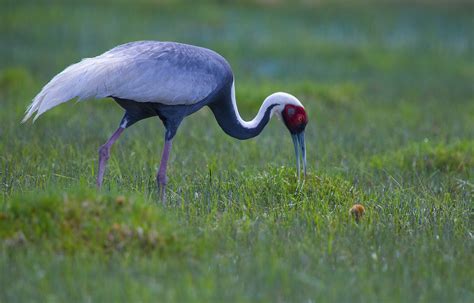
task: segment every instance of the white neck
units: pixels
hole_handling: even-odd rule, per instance
[[[230,98],[223,102],[210,103],[209,105],[218,123],[225,133],[233,137],[242,140],[248,139],[257,136],[263,129],[269,121],[273,114],[280,116],[284,108],[288,104],[293,104],[298,106],[302,106],[300,102],[293,96],[285,93],[274,93],[266,98],[263,103],[254,119],[250,121],[244,121],[240,115],[237,107],[235,95],[235,86],[232,84],[230,95],[226,96]]]
[[[260,108],[256,116],[250,121],[246,121],[242,119],[238,110],[236,101],[235,90],[235,81],[232,85],[231,94],[233,108],[238,121],[241,126],[245,128],[252,129],[257,127],[263,119],[266,112],[269,107],[274,106],[271,111],[270,118],[276,113],[279,117],[283,109],[286,104],[294,104],[300,106],[302,106],[300,102],[293,96],[289,94],[282,92],[273,93],[266,98]]]

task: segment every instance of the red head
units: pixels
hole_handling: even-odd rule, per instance
[[[291,134],[297,134],[303,132],[306,126],[307,122],[307,116],[304,108],[303,107],[291,104],[286,104],[282,112],[282,116],[285,124],[289,130]]]
[[[300,177],[300,162],[302,162],[304,175],[306,176],[306,156],[305,133],[305,128],[307,124],[307,114],[301,102],[295,97],[287,93],[282,92],[278,92],[269,96],[263,103],[274,104],[278,114],[279,114],[290,132],[293,142],[295,151],[298,180]]]

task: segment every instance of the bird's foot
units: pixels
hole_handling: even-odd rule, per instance
[[[159,191],[160,199],[163,205],[165,206],[166,204],[166,185],[160,185]]]
[[[105,169],[107,162],[110,157],[110,148],[107,144],[102,146],[101,146],[99,150],[99,165],[97,179],[96,184],[98,189],[100,189],[102,185],[103,179],[105,173]]]
[[[163,205],[166,205],[166,189],[167,181],[168,181],[166,176],[157,175],[157,181],[158,193],[160,197],[161,203],[162,201]]]

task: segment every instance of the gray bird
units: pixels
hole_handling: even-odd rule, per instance
[[[280,116],[291,134],[295,149],[298,177],[300,177],[300,148],[304,172],[306,176],[306,153],[304,135],[307,117],[304,107],[298,99],[290,94],[281,92],[273,93],[265,99],[255,118],[249,122],[242,120],[236,105],[234,77],[230,66],[226,59],[214,51],[205,48],[173,42],[139,41],[120,45],[94,58],[87,58],[68,67],[46,84],[28,107],[23,122],[27,121],[35,112],[34,121],[46,111],[73,98],[83,99],[111,97],[124,109],[125,113],[118,128],[103,146],[99,150],[99,165],[96,186],[101,187],[107,161],[110,156],[111,147],[125,129],[142,119],[157,116],[161,119],[165,127],[165,141],[160,165],[156,178],[161,198],[164,202],[167,181],[166,170],[173,139],[182,120],[187,116],[206,106],[210,108],[223,131],[232,137],[242,140],[257,136],[268,123],[272,115]]]

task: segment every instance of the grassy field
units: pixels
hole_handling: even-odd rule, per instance
[[[276,4],[206,4],[195,6],[173,3],[158,5],[153,1],[117,1],[45,2],[0,0],[0,302],[379,302],[474,302],[474,26],[473,5],[453,2],[364,4],[320,4],[292,7]],[[241,142],[224,135],[207,108],[185,119],[174,141],[169,170],[169,204],[165,207],[158,203],[154,178],[160,159],[164,130],[159,119],[148,119],[128,129],[114,147],[102,192],[95,189],[98,150],[119,123],[122,111],[111,99],[65,104],[45,114],[34,124],[20,124],[25,108],[44,84],[69,64],[96,55],[120,43],[144,39],[178,41],[212,48],[228,58],[235,72],[238,106],[246,119],[252,118],[266,95],[278,90],[291,92],[302,100],[309,114],[307,141],[309,172],[304,184],[297,184],[291,138],[280,121],[272,121],[258,138]],[[365,204],[367,214],[357,225],[347,211],[355,202]]]

